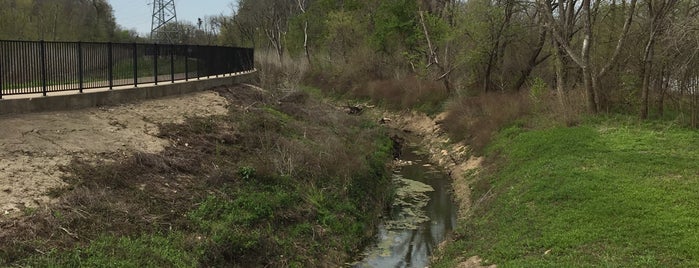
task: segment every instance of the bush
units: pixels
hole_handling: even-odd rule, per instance
[[[462,97],[451,101],[447,104],[446,115],[442,123],[442,128],[455,140],[466,140],[475,152],[481,152],[498,130],[531,112],[531,99],[527,94],[521,93],[489,93],[477,96],[467,97]]]

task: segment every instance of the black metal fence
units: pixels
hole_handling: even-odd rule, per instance
[[[22,41],[0,41],[0,98],[6,95],[31,94],[41,93],[45,96],[50,92],[78,90],[82,93],[84,89],[101,88],[113,88],[119,86],[135,86],[147,83],[171,82],[232,74],[254,70],[254,50],[249,48],[210,46],[120,43],[68,42]]]

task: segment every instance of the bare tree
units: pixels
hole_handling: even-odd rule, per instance
[[[304,53],[307,61],[310,66],[311,64],[311,57],[309,52],[308,43],[308,26],[309,22],[307,17],[304,17],[303,26],[303,35],[304,33],[303,43]],[[297,0],[298,5],[299,9],[303,15],[306,15],[306,10],[308,6],[307,4],[307,0]]]
[[[593,15],[591,7],[592,0],[583,0],[579,4],[579,10],[575,10],[578,4],[575,0],[537,0],[545,15],[545,24],[550,30],[554,39],[570,59],[580,67],[582,71],[583,84],[587,95],[587,102],[588,110],[594,113],[598,112],[601,108],[599,89],[598,83],[599,77],[604,76],[609,69],[616,61],[625,42],[634,15],[637,0],[631,0],[628,13],[621,32],[619,36],[617,44],[611,57],[607,61],[606,65],[596,72],[591,59],[591,49],[593,40],[592,19]],[[562,27],[557,21],[553,14],[561,16],[565,13],[564,20],[575,19],[578,12],[580,12],[581,28],[583,39],[580,53],[575,52],[569,42],[570,39],[564,34],[570,34],[569,30]],[[576,25],[566,20],[564,25]],[[598,5],[600,0],[595,4],[595,10],[599,10]],[[560,12],[554,13],[554,6],[556,6]],[[558,54],[559,59],[564,55]]]
[[[668,23],[668,16],[678,2],[677,0],[647,0],[645,1],[650,17],[648,23],[648,39],[645,46],[641,74],[643,81],[641,92],[641,104],[639,116],[642,120],[648,118],[649,102],[649,94],[651,81],[651,77],[653,72],[653,62],[655,54],[655,47],[656,41],[663,32]]]

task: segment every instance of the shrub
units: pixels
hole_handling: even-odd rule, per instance
[[[531,99],[528,95],[521,93],[498,93],[489,93],[476,96],[463,97],[453,100],[447,104],[446,112],[446,116],[442,122],[442,126],[453,139],[458,140],[466,140],[471,146],[474,151],[479,152],[488,144],[495,133],[504,126],[513,122],[531,112]]]

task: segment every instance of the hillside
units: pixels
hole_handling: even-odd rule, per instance
[[[247,85],[236,85],[198,94],[212,100],[207,103],[182,102],[163,100],[110,108],[104,112],[92,109],[66,113],[63,118],[66,124],[42,125],[23,136],[48,135],[48,127],[59,127],[52,144],[60,148],[83,148],[79,151],[48,155],[66,160],[36,171],[60,178],[61,182],[48,186],[51,202],[42,202],[37,206],[17,206],[12,216],[0,217],[0,265],[89,267],[112,266],[144,267],[241,266],[337,266],[347,261],[371,239],[380,216],[391,195],[390,179],[386,163],[392,159],[393,146],[384,129],[371,119],[347,114],[343,110],[299,92],[282,94]],[[70,122],[84,122],[76,131],[70,131]],[[50,115],[27,115],[19,118],[40,118]],[[192,106],[204,107],[211,113],[199,112]],[[54,148],[50,145],[36,144],[37,148]],[[81,137],[82,128],[90,129]],[[192,114],[180,114],[187,109]]]
[[[620,267],[693,267],[698,265],[699,239],[695,231],[699,223],[699,211],[696,207],[699,163],[698,144],[699,134],[693,130],[677,126],[671,122],[639,122],[624,116],[592,118],[578,126],[531,129],[515,126],[502,130],[488,150],[489,164],[479,173],[471,173],[473,192],[473,205],[467,218],[461,221],[452,243],[443,250],[435,267],[452,267],[460,261],[479,254],[485,263],[506,267],[586,267],[597,266]]]

